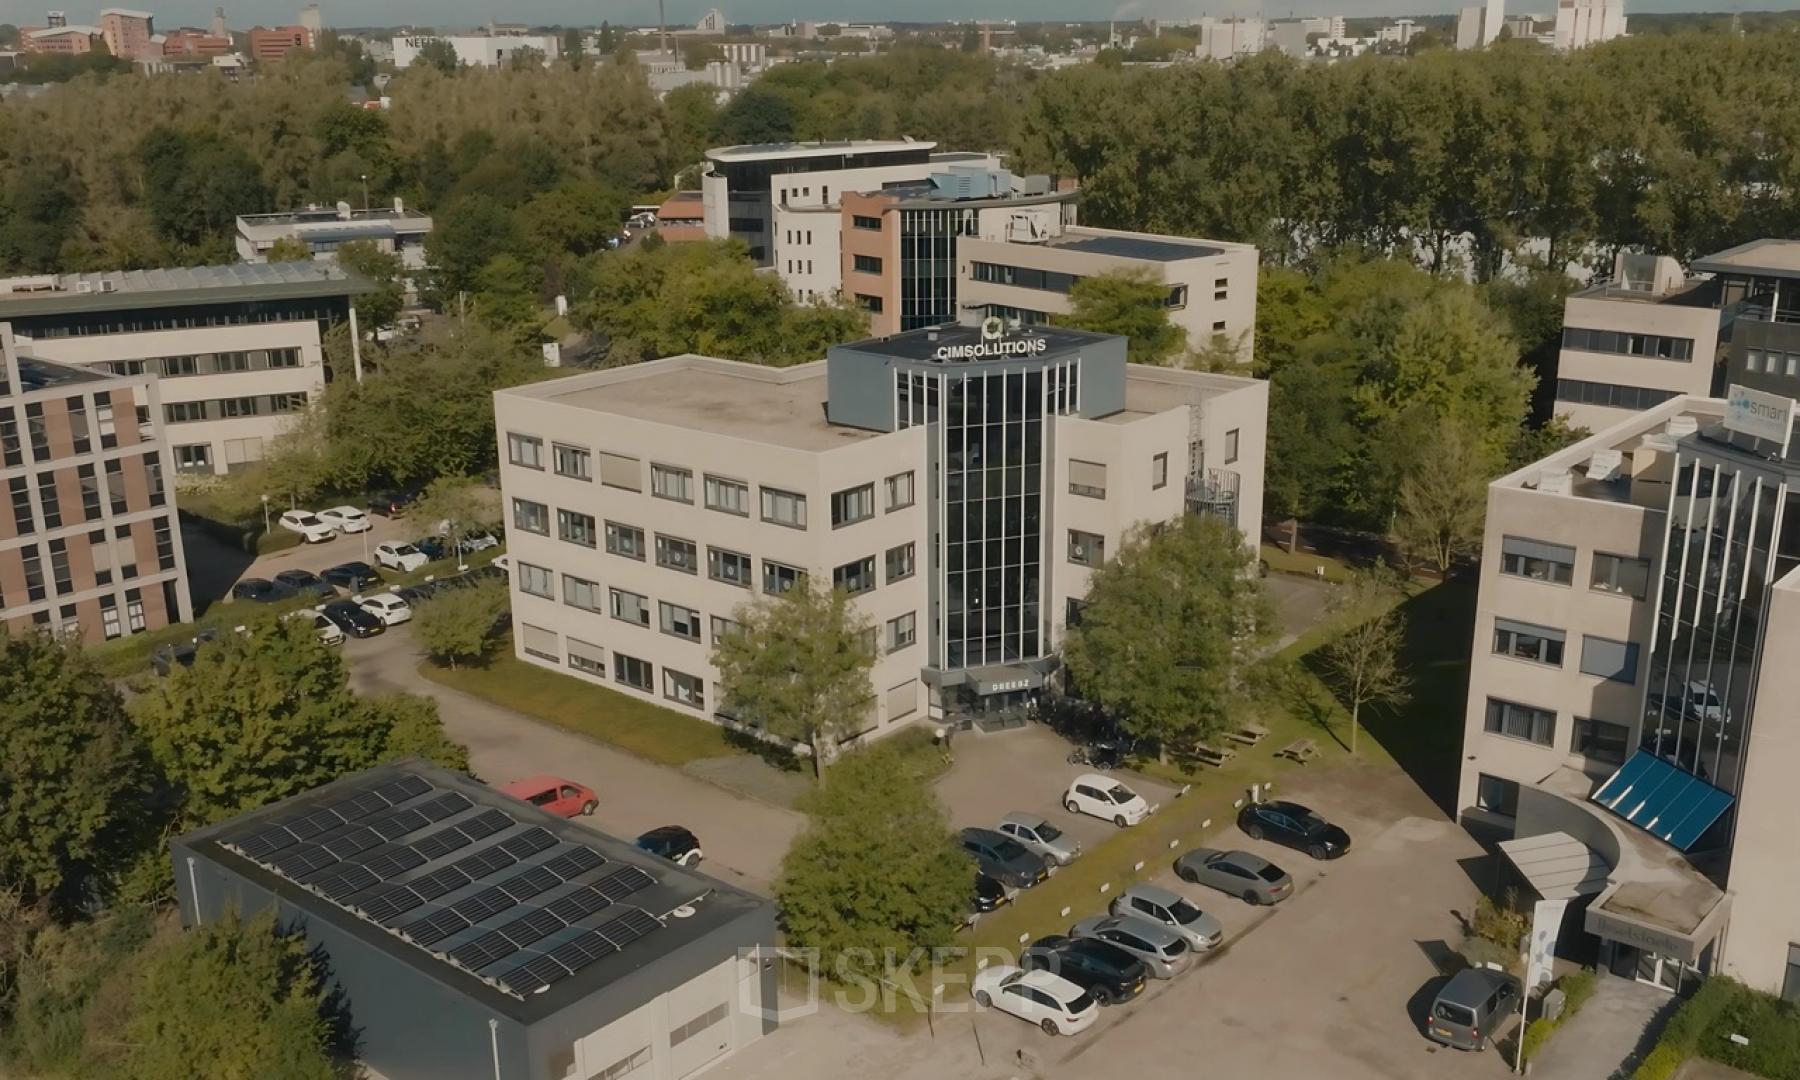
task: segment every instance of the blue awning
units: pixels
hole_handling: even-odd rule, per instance
[[[1647,751],[1639,750],[1591,797],[1593,801],[1683,851],[1689,850],[1707,829],[1731,807],[1733,796]]]

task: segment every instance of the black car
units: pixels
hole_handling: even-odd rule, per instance
[[[971,914],[979,914],[992,911],[1009,900],[1009,895],[1004,885],[989,875],[977,871],[974,882],[975,886],[970,905]]]
[[[703,857],[699,842],[693,833],[684,827],[671,825],[655,828],[636,838],[635,846],[641,850],[684,866],[697,865]]]
[[[1052,870],[1042,857],[1028,850],[1012,838],[994,830],[982,828],[964,828],[959,835],[963,849],[976,860],[980,871],[995,878],[1005,885],[1014,888],[1029,888],[1047,879]]]
[[[423,537],[413,541],[413,545],[430,560],[436,562],[448,557],[450,550],[447,538],[436,535]]]
[[[409,605],[416,606],[437,593],[436,582],[425,582],[419,584],[399,587],[392,590],[396,595],[407,601]]]
[[[325,582],[352,592],[357,592],[380,585],[383,580],[376,571],[365,562],[353,561],[334,566],[324,571],[321,576]]]
[[[329,598],[337,595],[334,587],[310,571],[297,569],[281,571],[274,576],[275,581],[293,590],[297,594],[309,594]]]
[[[1142,993],[1149,977],[1148,966],[1129,953],[1107,942],[1093,938],[1073,938],[1061,935],[1050,935],[1036,941],[1022,953],[1020,964],[1026,970],[1047,969],[1092,994],[1102,1005],[1113,1005],[1128,1001]]]
[[[420,497],[420,491],[413,489],[380,492],[371,496],[368,502],[368,508],[372,513],[391,518],[403,517],[406,512]]]
[[[1343,829],[1327,821],[1310,809],[1297,803],[1281,801],[1248,804],[1239,812],[1238,823],[1240,830],[1252,840],[1265,839],[1306,853],[1318,860],[1334,859],[1346,853],[1351,845],[1350,837]]]
[[[346,634],[358,638],[366,638],[383,633],[386,627],[381,620],[353,602],[346,600],[338,600],[323,606],[319,611]]]
[[[235,584],[230,594],[234,600],[244,600],[260,603],[278,602],[297,595],[294,589],[281,582],[258,578],[246,578]]]

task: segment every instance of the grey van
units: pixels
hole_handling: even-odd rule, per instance
[[[1433,1000],[1426,1020],[1425,1034],[1435,1041],[1457,1049],[1477,1051],[1484,1049],[1496,1030],[1518,1006],[1517,987],[1513,980],[1502,972],[1484,968],[1468,968],[1455,974]]]

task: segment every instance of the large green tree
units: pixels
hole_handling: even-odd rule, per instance
[[[455,668],[461,663],[478,663],[490,653],[495,644],[497,623],[508,608],[508,589],[504,581],[492,581],[470,588],[462,588],[436,594],[418,605],[413,620],[413,633],[431,658]]]
[[[1166,364],[1176,357],[1187,343],[1185,330],[1171,322],[1167,301],[1170,288],[1147,271],[1123,271],[1083,277],[1070,289],[1071,313],[1056,320],[1059,324],[1092,332],[1125,336],[1128,340],[1128,359],[1133,363]]]
[[[404,305],[405,291],[405,268],[399,255],[379,249],[371,240],[351,240],[340,245],[335,257],[341,266],[374,284],[376,291],[357,296],[354,301],[358,312],[359,330],[367,334],[393,325]]]

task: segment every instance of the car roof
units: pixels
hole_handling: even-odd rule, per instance
[[[1438,999],[1471,1006],[1477,1006],[1483,1003],[1505,977],[1498,972],[1484,968],[1465,968],[1455,974],[1437,995]]]
[[[978,840],[989,843],[997,843],[1011,838],[995,830],[981,827],[966,827],[961,830],[961,838]]]
[[[1269,860],[1250,852],[1241,850],[1233,850],[1224,853],[1226,860],[1247,870],[1256,871],[1272,865]]]
[[[1021,812],[1011,812],[1000,818],[1000,824],[1016,824],[1034,830],[1046,824],[1048,820],[1040,815]]]
[[[694,839],[691,831],[685,827],[677,825],[667,825],[649,829],[641,835],[640,839],[656,838],[681,839]]]
[[[502,793],[517,797],[539,792],[549,787],[562,786],[581,787],[572,781],[549,774],[536,774],[510,782],[500,787]]]
[[[1149,941],[1160,948],[1182,938],[1179,932],[1167,926],[1128,914],[1107,917],[1098,927],[1115,927],[1126,930]]]
[[[346,504],[328,508],[325,512],[352,515],[362,515],[363,511],[353,506]]]
[[[1083,993],[1081,988],[1047,969],[1040,968],[1028,972],[1017,980],[1018,984],[1045,991],[1060,1001],[1072,1001]]]
[[[1095,773],[1085,773],[1076,777],[1072,784],[1086,784],[1105,787],[1118,786],[1124,786],[1121,781],[1103,774]]]
[[[1300,815],[1311,813],[1310,809],[1301,804],[1283,800],[1274,800],[1259,804],[1264,808],[1287,814]]]
[[[1129,886],[1119,894],[1121,898],[1132,896],[1138,896],[1165,907],[1171,907],[1181,902],[1184,898],[1173,891],[1149,884],[1140,883]]]
[[[289,578],[308,580],[316,580],[317,576],[313,571],[298,568],[280,571],[274,576],[277,580]]]

